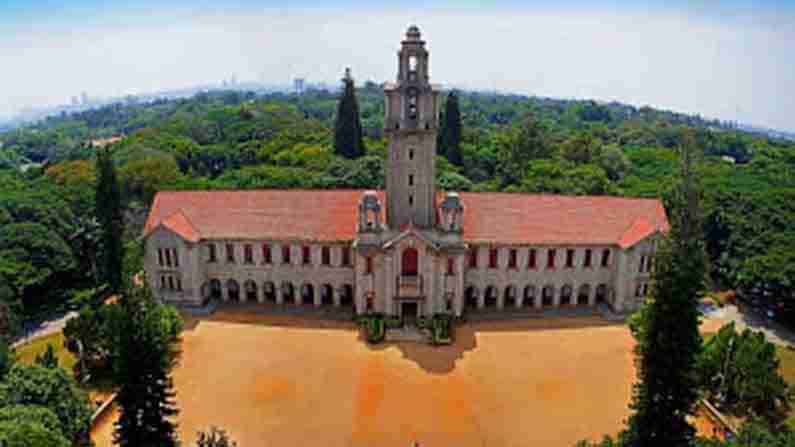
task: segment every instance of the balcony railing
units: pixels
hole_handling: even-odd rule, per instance
[[[420,296],[424,294],[424,281],[422,275],[396,275],[396,281],[397,295],[409,297],[416,296]]]

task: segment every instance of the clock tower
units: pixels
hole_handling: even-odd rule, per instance
[[[385,84],[385,132],[389,139],[389,154],[386,167],[387,225],[391,230],[399,230],[409,224],[429,230],[436,225],[435,157],[439,118],[439,90],[429,83],[429,55],[417,26],[410,26],[398,52],[398,72],[396,82]]]

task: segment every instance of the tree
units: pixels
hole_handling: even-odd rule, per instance
[[[786,415],[785,407],[788,400],[788,386],[779,372],[779,364],[774,345],[766,340],[764,334],[747,329],[738,334],[733,322],[722,327],[705,345],[698,362],[701,387],[713,401],[724,409],[743,416],[751,416],[763,418],[768,424],[775,426]]]
[[[544,129],[535,119],[526,118],[517,127],[504,134],[499,134],[495,142],[497,158],[497,172],[503,187],[513,184],[517,184],[523,177],[530,161],[545,158],[549,158],[552,154],[551,148],[547,143]]]
[[[597,164],[604,170],[611,181],[619,181],[623,179],[631,169],[631,164],[628,158],[624,153],[622,149],[616,145],[607,145],[602,148],[596,159]]]
[[[181,319],[173,320],[174,310],[156,302],[148,288],[129,288],[120,304],[124,317],[116,322],[115,341],[118,351],[113,367],[114,378],[119,387],[117,397],[120,413],[116,426],[115,437],[116,443],[122,447],[174,447],[178,445],[176,429],[173,419],[178,413],[175,403],[171,372],[177,361],[178,351],[176,336],[181,330]]]
[[[7,373],[9,372],[15,361],[15,356],[6,338],[0,335],[0,380],[3,380]]]
[[[110,150],[104,149],[97,153],[97,176],[96,201],[95,207],[101,230],[102,261],[100,267],[101,280],[108,284],[111,292],[119,292],[122,286],[123,254],[122,234],[123,230],[123,215],[121,205],[121,197],[120,188]]]
[[[463,160],[461,146],[462,128],[461,117],[456,91],[451,91],[447,98],[438,145],[439,154],[446,156],[449,161],[457,166],[463,166]]]
[[[46,407],[37,405],[11,405],[0,408],[0,444],[4,447],[68,447],[73,445],[64,435],[62,425],[55,413]]]
[[[365,148],[362,133],[358,102],[355,93],[354,82],[350,75],[349,70],[346,70],[346,76],[342,79],[344,86],[343,93],[339,100],[335,124],[334,143],[334,149],[336,154],[349,158],[356,158],[365,154]]]
[[[680,150],[681,176],[669,199],[671,230],[658,251],[653,276],[652,298],[644,311],[643,326],[635,349],[638,380],[634,387],[631,408],[633,412],[628,421],[626,437],[629,446],[661,445],[672,446],[687,446],[693,441],[695,430],[687,420],[698,397],[697,373],[695,363],[701,347],[701,338],[698,330],[699,322],[698,299],[703,290],[706,267],[705,253],[702,232],[701,191],[694,170],[694,151],[692,137],[688,136]]]
[[[54,346],[50,343],[48,343],[47,348],[44,353],[37,355],[35,359],[35,363],[46,368],[54,369],[59,367],[59,361],[55,353]]]
[[[49,410],[57,417],[63,434],[69,440],[76,441],[85,437],[89,431],[92,408],[85,392],[80,389],[75,381],[62,368],[47,368],[40,365],[15,364],[7,375],[5,380],[0,386],[0,407],[12,407],[16,405],[39,406]],[[11,420],[3,414],[0,410],[0,420]]]
[[[237,443],[231,439],[225,430],[213,426],[208,431],[204,432],[201,431],[197,433],[197,438],[196,447],[237,447]]]
[[[73,444],[59,432],[49,429],[40,422],[35,419],[25,419],[16,421],[4,421],[0,422],[0,444],[4,447],[69,447]]]
[[[561,146],[561,154],[563,158],[574,163],[592,163],[601,153],[601,145],[599,141],[588,133],[578,133],[568,138]]]

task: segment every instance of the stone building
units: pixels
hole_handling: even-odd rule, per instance
[[[435,185],[435,160],[440,104],[440,88],[430,83],[428,51],[417,27],[411,26],[398,52],[398,80],[385,85],[385,131],[389,140],[385,191],[329,190],[285,190],[160,192],[155,199],[143,233],[146,241],[145,267],[151,286],[162,300],[186,307],[203,307],[211,300],[260,302],[286,306],[351,306],[357,313],[378,312],[409,318],[446,312],[457,315],[486,308],[507,310],[606,305],[619,312],[635,308],[646,293],[656,240],[669,226],[660,200],[607,197],[579,197],[533,194],[438,192]]]

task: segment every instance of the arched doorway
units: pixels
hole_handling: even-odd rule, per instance
[[[476,309],[478,306],[479,290],[474,286],[468,286],[465,291],[465,304],[466,308],[471,309]]]
[[[542,293],[542,306],[547,307],[554,305],[554,286],[548,285],[543,288]]]
[[[314,303],[314,286],[309,283],[305,283],[301,288],[301,304],[310,304],[310,305]]]
[[[485,298],[485,308],[493,307],[497,307],[497,294],[498,296],[497,288],[493,286],[488,286],[486,289],[484,298]]]
[[[573,288],[570,284],[565,284],[561,289],[560,305],[571,305],[572,303]]]
[[[292,284],[288,282],[284,282],[281,287],[281,291],[283,298],[283,303],[295,303],[295,297],[294,288]]]
[[[343,307],[348,307],[353,306],[353,286],[349,284],[344,284],[341,289],[340,302]]]
[[[418,252],[416,248],[410,247],[405,249],[402,253],[402,276],[417,276],[418,272]]]
[[[536,294],[536,287],[533,285],[527,285],[524,290],[524,298],[523,305],[529,307],[534,305]]]
[[[226,287],[227,287],[228,300],[234,302],[240,302],[240,291],[239,284],[233,278],[227,281]]]
[[[256,282],[252,280],[247,280],[244,284],[245,295],[246,297],[246,301],[257,301],[258,297],[258,291]]]
[[[321,287],[321,305],[333,305],[333,287],[328,284],[323,284]]]
[[[605,303],[607,300],[607,285],[605,284],[601,284],[597,286],[596,291],[596,303],[598,304]]]
[[[275,286],[273,282],[265,282],[263,285],[263,291],[264,297],[267,302],[276,302],[276,291]]]
[[[517,299],[516,286],[510,285],[505,288],[504,293],[504,299],[503,303],[505,307],[511,306],[518,307],[516,301]]]
[[[589,284],[584,284],[580,286],[577,298],[577,305],[588,305],[588,303],[591,291]]]

